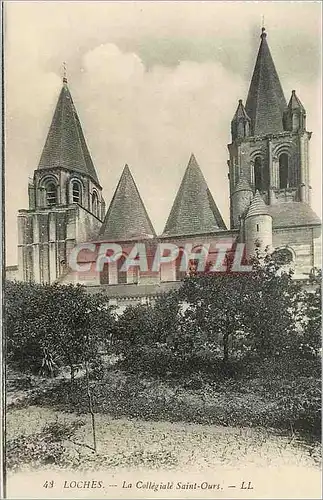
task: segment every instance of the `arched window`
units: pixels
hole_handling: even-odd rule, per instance
[[[286,189],[288,186],[288,178],[289,160],[288,156],[286,153],[282,153],[279,157],[279,188],[282,189]]]
[[[94,191],[92,195],[92,212],[97,218],[98,216],[99,206],[97,193]]]
[[[258,157],[255,159],[254,166],[254,179],[255,189],[261,191],[263,190],[263,185],[262,166],[262,161],[260,157]]]
[[[82,195],[81,186],[79,182],[77,181],[73,181],[72,184],[72,202],[75,203],[81,204],[82,202]]]
[[[57,188],[56,184],[52,181],[46,184],[46,202],[47,206],[52,206],[57,204]]]

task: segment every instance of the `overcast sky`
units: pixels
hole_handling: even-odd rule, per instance
[[[161,234],[190,155],[194,152],[225,221],[229,225],[229,207],[227,173],[227,144],[230,140],[230,123],[240,97],[245,101],[258,48],[261,23],[264,15],[268,43],[287,99],[294,88],[307,110],[307,128],[313,132],[311,143],[311,173],[313,189],[313,208],[320,214],[321,176],[321,2],[156,2],[24,2],[5,3],[6,180],[7,264],[17,264],[17,212],[19,208],[28,208],[27,183],[37,166],[62,83],[62,62],[66,60],[69,86],[104,193],[108,206],[125,163],[129,165],[156,231]]]

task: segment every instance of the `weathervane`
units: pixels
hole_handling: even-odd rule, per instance
[[[262,20],[261,35],[261,39],[267,38],[266,37],[265,22],[265,17],[266,16],[262,15]]]
[[[63,83],[67,83],[67,73],[66,62],[63,62]]]

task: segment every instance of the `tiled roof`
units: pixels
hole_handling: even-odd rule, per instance
[[[269,211],[273,218],[273,227],[276,228],[282,227],[301,226],[321,225],[321,221],[320,219],[308,204],[301,202],[286,202],[282,203],[277,203],[268,207]]]
[[[99,185],[99,181],[87,147],[80,123],[70,92],[66,83],[64,82],[62,89],[60,93],[54,114],[40,160],[38,168],[43,169],[57,167],[61,167],[72,171],[76,171],[89,176]]]
[[[156,235],[136,185],[127,164],[123,171],[115,192],[100,231],[100,239],[107,239],[124,240],[138,238],[148,238]]]
[[[305,108],[303,106],[301,102],[297,96],[295,90],[292,90],[292,94],[290,100],[288,104],[288,107],[290,110],[299,109],[305,112]]]
[[[225,224],[206,183],[205,179],[198,165],[194,155],[192,154],[166,224],[164,231],[163,236],[173,236],[185,234],[198,234],[220,230],[226,230]]]
[[[241,118],[243,118],[249,121],[250,121],[250,119],[248,115],[242,102],[242,99],[239,99],[238,105],[237,109],[233,118],[233,122],[234,120],[238,120]]]
[[[245,108],[247,113],[251,120],[251,132],[252,136],[275,133],[283,132],[283,114],[287,107],[287,105],[280,82],[266,39],[266,34],[263,27],[260,46],[250,86]]]
[[[246,218],[253,216],[260,215],[269,215],[268,205],[266,205],[261,196],[258,190],[256,192],[252,201],[248,209],[246,216]]]

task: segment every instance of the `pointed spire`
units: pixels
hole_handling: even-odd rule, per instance
[[[225,224],[209,190],[204,177],[193,153],[192,153],[182,181],[166,224],[163,235],[173,236],[187,234],[198,234],[212,231],[225,230],[226,228]]]
[[[63,79],[64,84],[61,90],[42,154],[39,162],[38,169],[48,169],[58,167],[81,173],[90,177],[99,185],[99,181],[88,149],[86,143],[78,116],[69,90],[67,84],[67,80],[65,76]]]
[[[238,120],[242,118],[250,121],[250,119],[247,113],[246,112],[242,99],[239,99],[237,109],[233,118],[233,120]]]
[[[285,130],[296,132],[302,131],[306,130],[306,111],[300,100],[297,96],[295,90],[292,90],[292,94],[288,104],[288,106],[284,114],[284,124]]]
[[[246,215],[245,218],[252,217],[250,216],[266,215],[270,215],[269,212],[268,205],[266,205],[258,190],[257,190],[250,205]]]
[[[263,26],[261,34],[261,41],[251,82],[246,103],[246,111],[251,120],[251,134],[255,136],[274,133],[278,133],[283,131],[283,114],[286,109],[287,105],[280,82],[266,39],[267,35]]]
[[[305,109],[300,100],[297,96],[295,90],[292,90],[292,94],[288,104],[288,108],[289,110],[293,110],[298,109],[305,113]]]
[[[247,113],[243,104],[242,99],[239,99],[237,108],[233,118],[231,122],[231,129],[232,139],[241,138],[249,136],[250,130],[250,123],[251,121]]]
[[[142,238],[150,238],[156,236],[155,232],[129,168],[127,163],[124,168],[103,223],[100,232],[100,239],[126,240]]]

